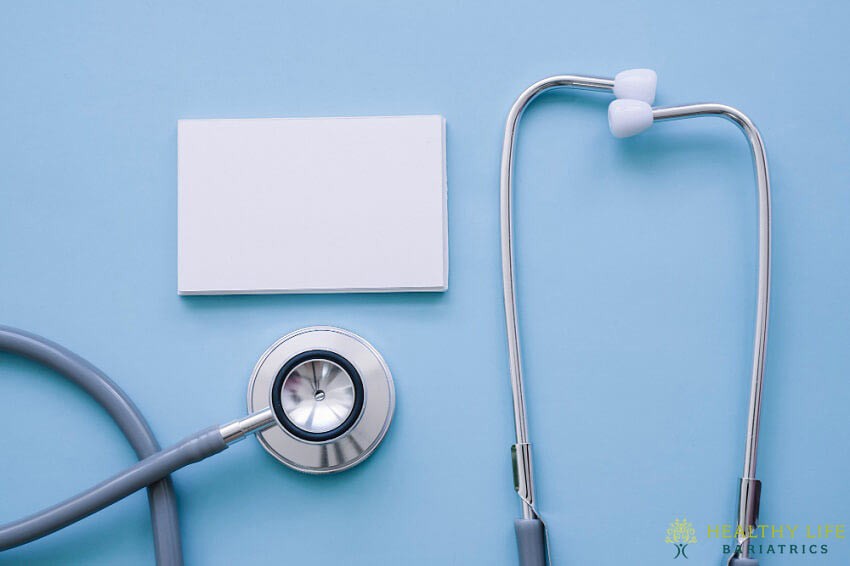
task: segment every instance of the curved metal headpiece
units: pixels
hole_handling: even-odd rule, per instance
[[[712,103],[653,108],[656,78],[655,73],[644,68],[620,73],[613,79],[575,75],[559,75],[546,78],[531,85],[514,101],[507,118],[501,159],[501,243],[504,301],[517,444],[513,448],[515,484],[521,500],[524,520],[540,519],[536,511],[530,447],[528,437],[515,290],[512,211],[512,187],[515,144],[519,122],[527,106],[541,93],[558,88],[567,88],[612,93],[618,98],[609,105],[609,124],[615,137],[627,137],[645,130],[655,122],[704,116],[716,116],[728,119],[740,127],[747,138],[752,153],[758,194],[758,287],[751,388],[744,465],[741,484],[738,520],[740,525],[754,525],[758,515],[758,481],[755,477],[763,378],[765,362],[770,282],[770,249],[771,221],[769,176],[765,148],[758,129],[744,113],[730,106]],[[739,541],[742,557],[748,556],[748,538]]]

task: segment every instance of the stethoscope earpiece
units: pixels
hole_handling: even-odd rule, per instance
[[[610,131],[616,138],[627,138],[638,134],[649,128],[653,123],[653,116],[652,107],[648,103],[641,100],[625,99],[616,99],[610,103],[608,110],[608,118]]]
[[[655,71],[651,69],[640,68],[642,69],[632,69],[619,72],[615,77],[613,83],[612,92],[617,99],[624,99],[639,100],[651,105],[654,103],[657,85],[657,75]]]
[[[655,99],[657,83],[657,73],[650,69],[632,69],[618,73],[614,78],[612,90],[616,98],[609,106],[608,113],[609,127],[612,134],[618,138],[624,138],[636,135],[649,128],[653,122],[652,105]]]

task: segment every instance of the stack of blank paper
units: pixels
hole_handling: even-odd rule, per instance
[[[445,161],[445,121],[440,115],[393,117],[220,120],[181,120],[178,124],[178,293],[190,294],[415,291],[442,291],[447,288],[448,264]]]

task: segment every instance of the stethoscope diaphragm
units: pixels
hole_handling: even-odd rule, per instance
[[[306,473],[327,473],[345,470],[365,460],[377,447],[386,433],[394,412],[394,388],[391,374],[382,357],[366,340],[348,331],[331,327],[310,327],[293,332],[274,343],[262,356],[255,367],[248,387],[248,411],[252,414],[270,407],[279,426],[272,426],[256,434],[258,440],[267,451],[287,466]]]

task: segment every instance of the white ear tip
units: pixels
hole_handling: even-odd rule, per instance
[[[654,101],[656,92],[657,78],[657,74],[652,69],[631,69],[619,73],[615,76],[613,92],[618,99],[633,99],[643,101],[651,105]]]
[[[649,128],[653,122],[653,115],[651,106],[647,103],[640,100],[624,99],[618,99],[611,102],[609,106],[608,113],[609,125],[611,133],[618,138],[624,138],[633,136]]]

